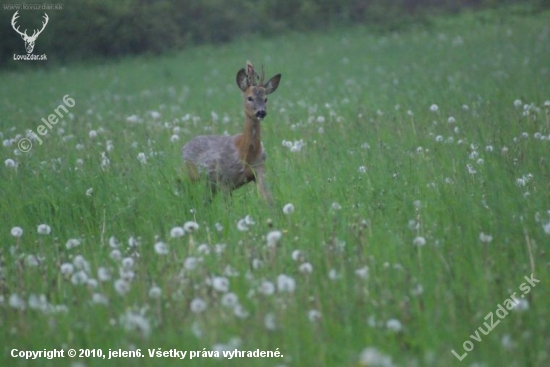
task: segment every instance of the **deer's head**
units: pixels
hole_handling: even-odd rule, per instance
[[[27,35],[26,28],[24,32],[19,31],[19,26],[16,27],[16,20],[19,16],[18,15],[18,11],[16,11],[12,18],[11,24],[14,30],[19,34],[20,34],[25,43],[25,46],[27,53],[31,54],[34,48],[35,42],[40,33],[43,31],[47,24],[49,19],[46,13],[44,15],[44,20],[41,30],[35,30],[31,36]]]
[[[281,78],[281,74],[277,74],[264,84],[264,79],[265,73],[263,67],[261,76],[255,71],[253,66],[249,61],[247,63],[246,69],[244,68],[238,71],[236,78],[237,84],[243,93],[245,101],[245,111],[248,117],[260,120],[264,118],[267,114],[266,109],[267,95],[274,92],[278,86]]]

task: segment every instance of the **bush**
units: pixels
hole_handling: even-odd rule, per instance
[[[148,53],[160,53],[194,44],[227,42],[243,34],[275,35],[289,30],[302,31],[321,29],[334,25],[346,25],[352,23],[363,23],[387,30],[392,30],[414,21],[422,20],[428,12],[456,12],[465,7],[492,7],[520,0],[316,0],[175,0],[125,0],[121,1],[97,0],[83,0],[78,3],[64,4],[63,10],[47,11],[50,21],[45,31],[38,39],[35,54],[45,53],[51,55],[50,60],[78,60]],[[5,10],[0,13],[0,30],[4,36],[0,41],[0,54],[7,56],[0,59],[0,66],[14,66],[11,55],[24,53],[22,39],[11,29],[11,20],[14,10]],[[21,10],[19,22],[22,28],[40,27],[42,11]],[[541,10],[550,7],[550,0],[537,0]]]

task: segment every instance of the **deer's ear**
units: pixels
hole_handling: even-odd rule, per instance
[[[239,70],[236,77],[236,82],[239,88],[244,92],[246,91],[249,86],[249,84],[248,77],[244,68],[243,68]]]
[[[273,93],[278,87],[280,80],[282,76],[281,74],[276,74],[278,75],[273,76],[268,82],[264,84],[264,87],[267,95],[268,94]]]

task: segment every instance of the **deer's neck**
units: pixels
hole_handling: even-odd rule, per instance
[[[245,124],[243,132],[237,136],[235,144],[238,150],[240,159],[245,162],[250,163],[257,159],[261,154],[261,131],[260,122],[257,118],[246,115]]]

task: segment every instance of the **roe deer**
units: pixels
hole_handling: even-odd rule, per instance
[[[261,130],[260,123],[267,114],[266,109],[267,95],[275,91],[279,84],[282,74],[277,74],[264,84],[265,73],[262,66],[262,76],[258,74],[251,63],[247,62],[246,68],[239,70],[236,77],[236,81],[244,96],[245,118],[244,131],[240,134],[229,136],[216,135],[198,136],[189,141],[182,149],[183,158],[188,167],[191,180],[195,180],[204,172],[213,195],[220,188],[224,193],[228,193],[254,180],[262,197],[271,204],[272,198],[265,179],[265,165],[266,153],[261,142]]]

